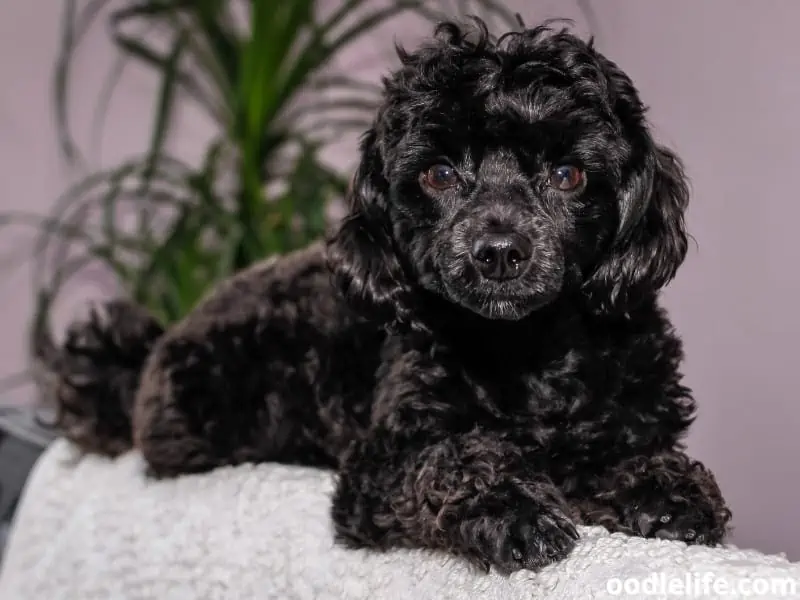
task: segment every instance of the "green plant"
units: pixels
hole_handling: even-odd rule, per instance
[[[31,256],[35,262],[34,285],[38,300],[33,325],[34,341],[46,328],[47,318],[62,286],[88,266],[99,264],[113,273],[123,292],[150,309],[165,325],[182,317],[215,282],[266,256],[303,246],[324,232],[326,203],[344,194],[347,180],[321,162],[319,155],[327,140],[317,133],[365,129],[380,97],[380,86],[330,72],[329,63],[342,50],[400,13],[414,12],[433,20],[444,14],[475,14],[514,25],[514,16],[497,0],[343,0],[321,20],[317,0],[96,0],[65,0],[60,53],[55,67],[54,102],[60,147],[67,162],[83,176],[58,199],[49,215],[0,214],[0,224],[27,224],[38,230]],[[119,79],[131,62],[145,65],[160,79],[149,147],[140,155],[106,170],[91,171],[75,142],[69,118],[73,61],[88,31],[105,22],[119,55],[97,103],[97,120],[101,125]],[[191,165],[166,151],[176,111],[183,101],[197,104],[213,122],[217,130],[200,165]]]

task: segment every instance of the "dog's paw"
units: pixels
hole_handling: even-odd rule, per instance
[[[521,569],[535,570],[566,557],[576,544],[578,533],[572,521],[558,507],[528,506],[508,507],[502,514],[487,514],[466,519],[458,527],[469,557],[485,568],[493,567],[506,574]]]
[[[634,504],[630,509],[629,525],[635,534],[645,537],[679,541],[689,544],[697,544],[716,545],[722,541],[730,514],[726,509],[719,510],[704,498],[691,494],[682,495],[673,493],[668,496],[652,497],[640,504]]]
[[[647,468],[640,468],[629,473],[617,489],[617,502],[621,503],[624,524],[633,534],[645,537],[679,541],[689,544],[716,545],[722,541],[726,533],[731,513],[725,504],[712,474],[701,464],[681,456],[651,460]]]

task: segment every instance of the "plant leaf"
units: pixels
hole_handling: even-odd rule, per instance
[[[91,0],[79,13],[77,7],[77,0],[65,0],[62,16],[62,22],[60,48],[54,72],[53,88],[54,92],[54,106],[57,134],[62,154],[69,163],[73,164],[80,159],[80,153],[77,148],[74,138],[71,133],[69,123],[70,75],[76,49],[86,33],[110,0]]]
[[[165,142],[167,138],[172,121],[176,84],[176,77],[181,56],[186,44],[186,32],[182,30],[174,41],[169,55],[164,65],[160,90],[158,99],[149,152],[145,160],[145,165],[142,177],[142,185],[141,194],[146,194],[148,190]]]

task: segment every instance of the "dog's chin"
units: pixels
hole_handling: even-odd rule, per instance
[[[519,321],[529,316],[536,311],[550,304],[559,294],[556,290],[550,291],[519,293],[511,294],[492,291],[479,290],[466,295],[450,293],[450,300],[477,315],[486,319],[502,321]]]
[[[532,313],[536,308],[529,303],[516,300],[499,299],[497,300],[492,300],[479,306],[466,306],[475,313],[484,318],[492,320],[517,321],[526,317]]]

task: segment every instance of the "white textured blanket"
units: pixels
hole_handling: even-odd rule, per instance
[[[66,442],[58,441],[45,453],[31,477],[17,517],[0,580],[0,598],[32,600],[85,599],[252,599],[269,598],[450,599],[481,598],[502,600],[541,598],[560,599],[690,597],[714,598],[800,598],[800,563],[788,563],[784,558],[731,548],[715,549],[612,535],[599,528],[583,529],[580,544],[568,559],[539,573],[520,572],[508,577],[477,573],[458,560],[422,551],[397,551],[384,554],[347,550],[333,546],[328,514],[332,475],[320,471],[276,465],[244,466],[171,481],[154,482],[144,479],[141,458],[133,453],[114,461],[91,457],[79,458]]]

